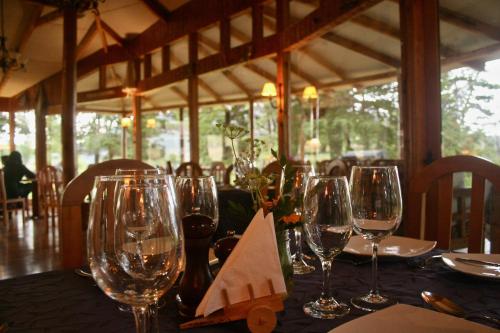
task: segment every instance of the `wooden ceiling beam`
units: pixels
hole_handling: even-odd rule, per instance
[[[243,66],[257,75],[263,78],[268,81],[272,82],[276,82],[276,78],[275,75],[272,74],[258,66],[254,64],[250,63],[248,63]]]
[[[63,17],[63,11],[59,9],[56,9],[44,15],[39,17],[36,22],[35,26],[38,27],[42,25],[50,23]]]
[[[168,18],[170,17],[170,11],[163,6],[158,0],[142,0],[142,3],[154,14],[160,19],[164,21],[164,22],[168,22]]]
[[[251,98],[253,94],[252,93],[248,87],[237,77],[230,71],[228,70],[223,70],[222,72],[225,77],[236,86],[250,98]]]
[[[301,52],[318,64],[329,71],[331,73],[343,80],[347,79],[347,77],[344,71],[327,60],[320,55],[316,53],[311,50],[306,49],[302,49],[298,51]]]
[[[490,38],[495,40],[500,41],[500,26],[494,26],[471,17],[462,14],[451,10],[441,6],[439,9],[439,12],[441,20],[454,25],[471,32],[478,33],[482,34]]]
[[[183,92],[180,88],[176,86],[172,86],[171,88],[170,86],[170,90],[174,93],[184,101],[187,103],[188,102],[188,98],[187,94]]]
[[[201,34],[198,34],[198,41],[208,47],[214,51],[218,51],[219,49],[219,44],[218,44],[209,38]]]
[[[82,38],[79,44],[78,43],[76,54],[77,52],[77,59],[81,58],[81,55],[90,44],[96,35],[97,33],[97,29],[96,22],[93,22]]]
[[[126,47],[126,43],[124,38],[123,38],[112,28],[105,22],[101,19],[101,25],[103,30],[119,45],[123,47]]]
[[[400,33],[399,28],[394,27],[390,25],[383,21],[376,19],[370,17],[366,15],[359,15],[352,18],[352,22],[364,27],[378,32],[392,38],[400,40]]]
[[[331,32],[328,32],[321,37],[326,40],[358,53],[376,60],[388,66],[396,68],[400,68],[400,60],[392,57],[381,52],[377,51],[362,44]]]

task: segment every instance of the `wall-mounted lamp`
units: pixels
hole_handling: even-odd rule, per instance
[[[148,119],[147,118],[146,127],[152,129],[156,127],[156,119],[152,118]]]
[[[123,117],[121,120],[121,127],[124,128],[129,128],[131,126],[132,122],[131,118],[129,117]]]
[[[122,92],[126,94],[126,97],[131,97],[137,94],[137,88],[133,87],[124,87],[122,90]]]
[[[274,108],[276,108],[276,102],[275,98],[277,97],[277,90],[275,84],[271,82],[266,82],[263,87],[262,89],[261,96],[266,97],[268,97],[271,105]]]

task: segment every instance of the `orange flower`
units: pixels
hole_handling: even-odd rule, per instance
[[[283,222],[287,224],[295,224],[299,222],[300,222],[301,218],[300,215],[296,214],[289,214],[291,215],[284,216],[282,219]]]

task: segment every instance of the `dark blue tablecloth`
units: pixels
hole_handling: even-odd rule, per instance
[[[119,311],[115,303],[101,292],[89,279],[78,276],[72,271],[56,271],[0,281],[0,322],[9,322],[9,332],[135,332],[132,314]],[[476,278],[452,271],[439,262],[425,270],[412,267],[406,259],[399,260],[382,260],[379,265],[381,290],[385,293],[398,298],[399,302],[419,306],[426,306],[419,297],[421,290],[431,290],[451,298],[469,310],[482,311],[500,317],[500,281],[496,281]],[[286,310],[278,315],[279,322],[275,332],[325,332],[345,322],[366,314],[354,309],[344,318],[332,320],[320,320],[307,317],[302,313],[302,305],[318,296],[321,288],[321,275],[319,271],[315,273],[296,277],[294,290],[285,302]],[[346,302],[352,297],[364,293],[369,289],[370,275],[370,263],[358,266],[345,262],[338,262],[333,265],[333,285],[335,297]],[[166,296],[166,306],[160,310],[160,320],[161,332],[177,332],[179,321],[173,298],[176,292],[175,287]],[[185,332],[246,332],[245,322],[240,322],[189,330]]]

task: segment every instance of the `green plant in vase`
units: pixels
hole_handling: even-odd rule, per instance
[[[265,214],[273,212],[274,223],[278,249],[282,271],[287,287],[288,292],[290,293],[293,285],[293,269],[289,246],[289,242],[288,231],[298,226],[302,223],[299,215],[294,212],[294,200],[292,194],[293,183],[295,171],[291,165],[289,160],[284,156],[279,157],[277,152],[271,148],[271,153],[279,163],[282,170],[278,195],[274,199],[267,197],[267,188],[275,180],[273,176],[267,176],[262,174],[259,169],[255,167],[255,162],[264,145],[262,140],[243,139],[248,133],[247,129],[232,125],[217,124],[217,126],[230,141],[235,161],[234,164],[237,177],[236,184],[242,188],[248,190],[252,196],[253,206],[250,211],[246,208],[239,204],[232,202],[228,203],[232,215],[241,216],[246,216],[250,220],[252,216],[256,213],[258,209],[262,208]],[[246,148],[239,155],[235,148],[235,140],[243,140]]]

